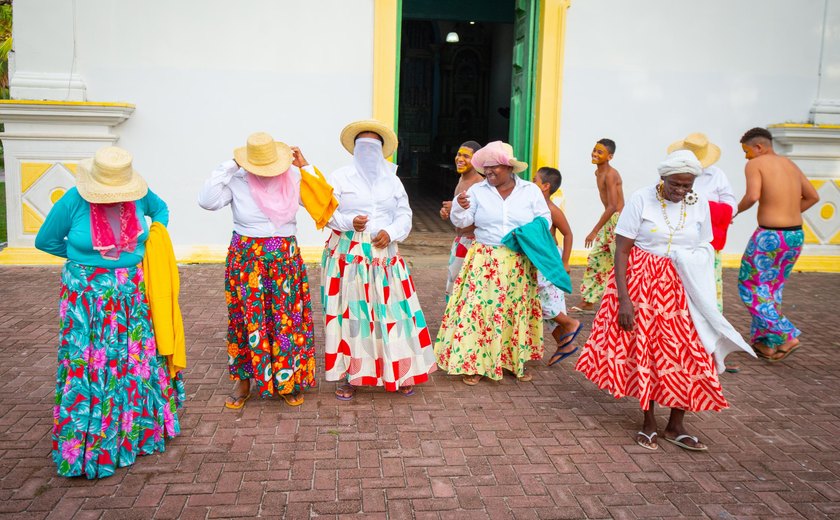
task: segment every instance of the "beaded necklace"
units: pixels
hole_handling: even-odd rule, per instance
[[[687,217],[687,205],[684,197],[682,201],[681,200],[680,219],[676,227],[672,227],[666,208],[666,202],[663,194],[664,188],[663,182],[656,186],[656,198],[660,203],[663,216],[669,231],[668,245],[666,255],[670,253],[671,244],[675,233],[685,228]]]

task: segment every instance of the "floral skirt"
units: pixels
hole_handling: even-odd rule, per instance
[[[610,274],[601,306],[593,321],[592,331],[575,367],[600,388],[608,391],[618,398],[629,396],[639,399],[642,410],[648,410],[650,400],[664,406],[691,411],[721,410],[728,407],[721,388],[712,358],[703,347],[690,316],[684,287],[670,259],[652,254],[635,247],[631,251],[627,269],[627,282],[629,295],[634,307],[634,328],[626,332],[618,324],[618,299],[614,271]]]
[[[438,365],[450,374],[479,374],[495,380],[503,379],[503,368],[518,376],[524,375],[526,361],[542,359],[544,353],[542,313],[536,279],[537,270],[523,254],[514,252],[505,246],[489,246],[475,242],[468,251],[464,264],[446,308],[435,344],[435,352]]]
[[[60,292],[58,364],[52,437],[52,456],[61,476],[85,476],[90,479],[111,476],[117,468],[133,464],[137,456],[165,450],[164,438],[177,436],[180,431],[177,409],[186,399],[180,372],[173,381],[170,377],[164,357],[158,355],[146,297],[143,270],[139,267],[110,269],[85,266],[69,261],[63,267]]]
[[[242,236],[234,232],[228,252],[225,276],[225,285],[229,319],[227,342],[228,361],[231,380],[254,379],[257,392],[263,397],[294,393],[303,389],[316,386],[314,336],[309,287],[306,269],[294,237],[253,238]]]
[[[326,380],[337,381],[346,377],[349,383],[356,386],[384,386],[387,391],[395,391],[402,387],[424,383],[436,368],[430,336],[412,279],[395,242],[382,249],[372,247],[368,232],[339,232],[333,230],[327,241],[322,259],[322,301],[325,318],[325,352]]]

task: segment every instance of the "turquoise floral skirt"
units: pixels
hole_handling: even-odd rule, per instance
[[[52,455],[61,476],[85,476],[90,479],[111,476],[117,468],[133,464],[137,456],[164,450],[164,438],[178,436],[180,429],[176,408],[184,402],[184,386],[179,373],[175,380],[170,378],[164,358],[158,355],[150,319],[142,268],[138,267],[110,269],[93,267],[67,262],[64,266],[60,293],[58,366],[55,399]]]

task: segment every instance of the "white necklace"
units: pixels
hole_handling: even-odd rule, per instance
[[[663,183],[657,184],[656,193],[656,198],[660,203],[663,216],[669,231],[668,245],[666,254],[670,253],[672,241],[675,233],[685,228],[687,217],[687,207],[685,198],[681,201],[680,214],[680,219],[678,222],[676,227],[673,227],[668,216],[666,202],[663,193],[664,187]]]

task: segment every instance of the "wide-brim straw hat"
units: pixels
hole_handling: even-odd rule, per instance
[[[281,175],[289,169],[293,160],[293,152],[287,144],[275,140],[268,134],[264,132],[258,132],[250,135],[247,140],[246,146],[234,149],[234,158],[240,167],[255,175],[265,177],[273,177]]]
[[[83,160],[78,163],[76,174],[76,186],[79,193],[84,200],[93,203],[113,203],[139,200],[147,194],[148,188],[146,181],[132,168],[132,155],[127,151],[118,147],[110,146],[98,150],[93,158]]]
[[[512,146],[501,141],[493,141],[474,153],[471,162],[476,171],[483,174],[485,171],[485,166],[490,166],[499,164],[513,167],[513,173],[517,174],[522,172],[527,169],[528,165],[526,162],[516,160]]]
[[[702,168],[707,168],[719,160],[721,153],[720,147],[710,142],[706,135],[702,133],[692,133],[682,140],[672,143],[667,150],[669,154],[680,149],[684,149],[692,151],[700,162]]]
[[[346,150],[353,155],[354,151],[356,137],[363,132],[371,132],[375,133],[381,137],[383,141],[383,154],[384,158],[390,157],[396,150],[398,143],[398,138],[394,131],[386,124],[376,120],[360,120],[349,124],[341,131],[340,138],[341,143]]]

